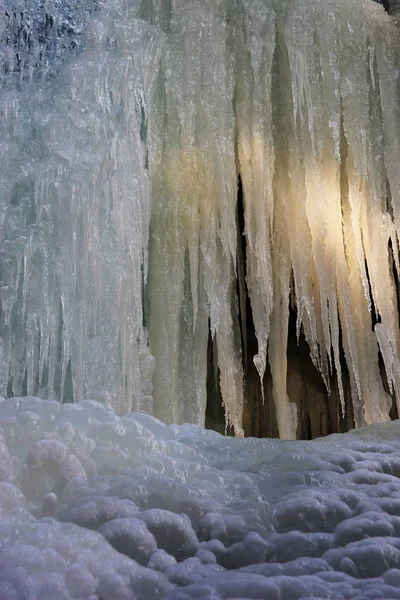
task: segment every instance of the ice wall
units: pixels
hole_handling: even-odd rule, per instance
[[[154,360],[147,346],[147,334],[142,322],[142,295],[147,276],[147,252],[150,211],[147,151],[142,132],[146,122],[146,103],[159,53],[158,32],[126,11],[114,20],[119,11],[105,6],[91,17],[83,51],[65,54],[61,65],[48,76],[42,63],[43,43],[35,50],[24,31],[30,22],[65,21],[69,23],[80,17],[77,2],[67,15],[57,13],[56,6],[38,6],[32,2],[20,9],[20,19],[8,17],[3,22],[3,39],[12,34],[20,41],[5,46],[1,102],[2,220],[2,393],[12,390],[30,394],[38,390],[52,398],[89,398],[100,391],[122,413],[133,407],[152,412],[151,375]],[[55,65],[60,53],[56,48],[47,61]],[[71,32],[65,35],[71,44]]]
[[[237,184],[239,173],[243,184],[245,233],[247,248],[246,278],[259,350],[253,360],[262,379],[269,360],[280,436],[290,438],[296,434],[296,410],[286,394],[286,351],[290,296],[297,309],[297,331],[303,331],[313,359],[329,389],[329,374],[335,372],[341,389],[343,354],[350,374],[355,425],[387,420],[392,399],[384,392],[377,357],[381,352],[391,388],[398,392],[400,381],[398,314],[394,273],[399,272],[397,226],[400,197],[400,157],[399,48],[398,31],[382,7],[369,0],[189,0],[128,2],[116,0],[89,4],[71,1],[66,18],[57,3],[24,2],[24,18],[4,13],[0,23],[2,40],[1,147],[2,286],[1,291],[2,393],[78,399],[101,394],[117,411],[146,410],[167,421],[205,423],[208,333],[211,329],[227,418],[237,434],[242,434],[245,322],[240,320],[237,275],[244,266],[237,261]],[[53,47],[37,24],[30,45],[25,23],[46,23],[52,13]],[[67,45],[64,20],[80,31],[74,48]]]

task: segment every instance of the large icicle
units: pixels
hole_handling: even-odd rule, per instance
[[[258,344],[258,354],[253,358],[262,382],[266,367],[266,359],[270,327],[270,316],[273,304],[273,280],[271,250],[271,236],[273,228],[273,178],[275,163],[275,156],[272,132],[273,128],[272,111],[272,69],[275,46],[276,19],[273,10],[265,10],[265,3],[261,1],[245,1],[244,6],[244,17],[243,30],[240,35],[235,30],[235,39],[238,46],[236,67],[237,75],[236,108],[239,166],[242,177],[244,196],[245,229],[247,244],[247,283],[252,303],[253,318]]]

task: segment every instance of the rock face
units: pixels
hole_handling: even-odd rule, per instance
[[[395,17],[398,22],[400,18],[400,0],[390,0],[390,7],[389,12]]]

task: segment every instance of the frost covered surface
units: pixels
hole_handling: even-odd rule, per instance
[[[243,375],[236,281],[238,173],[242,177],[247,251],[247,281],[258,345],[255,362],[261,378],[269,359],[281,437],[295,437],[296,413],[286,394],[286,352],[289,292],[298,309],[298,332],[303,329],[314,362],[329,387],[329,373],[336,371],[341,389],[341,342],[351,379],[353,410],[357,426],[387,419],[391,401],[382,386],[377,355],[380,348],[390,384],[400,399],[398,316],[392,263],[398,258],[400,131],[398,31],[382,6],[369,0],[212,0],[64,2],[7,2],[0,20],[1,55],[0,130],[1,192],[0,205],[1,245],[0,384],[3,395],[34,394],[47,398],[80,400],[101,393],[117,411],[144,410],[170,422],[205,422],[208,329],[210,324],[227,418],[241,434]],[[378,324],[371,331],[371,310],[376,312]]]
[[[120,418],[103,404],[90,400],[68,405],[29,397],[0,401],[0,600],[203,600],[251,599],[255,600],[358,599],[400,598],[400,422],[375,425],[357,431],[308,442],[229,438],[193,425],[168,426],[148,415],[131,412]]]

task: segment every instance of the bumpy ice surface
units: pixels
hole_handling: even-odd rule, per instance
[[[119,417],[105,405],[92,400],[70,405],[28,397],[0,401],[0,600],[192,600],[255,599],[259,600],[358,599],[400,598],[400,422],[371,426],[365,429],[310,442],[228,438],[192,425],[168,426],[150,416],[136,412]]]

